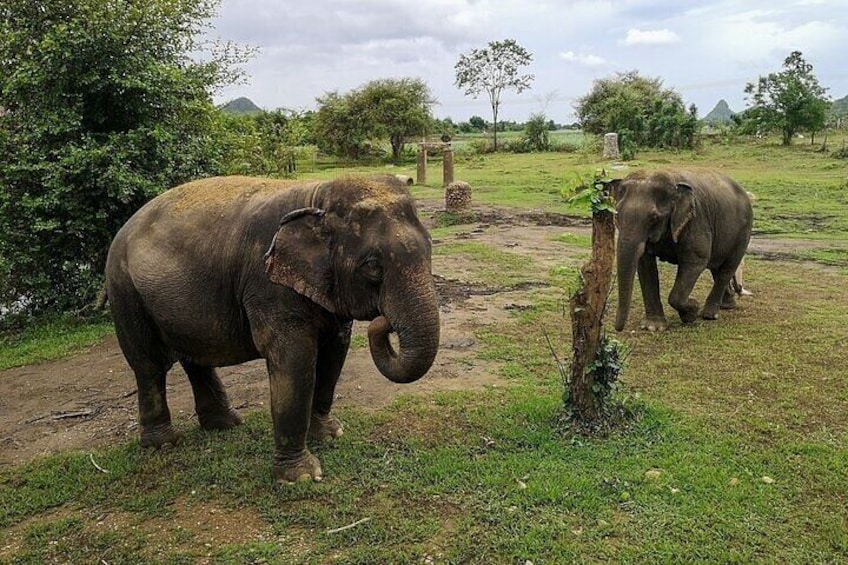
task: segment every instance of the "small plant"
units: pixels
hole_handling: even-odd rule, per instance
[[[617,388],[618,379],[626,366],[627,360],[631,350],[629,346],[615,338],[604,335],[598,347],[596,360],[586,367],[586,371],[594,375],[592,389],[597,401],[602,405],[602,410],[607,407],[608,401]]]
[[[611,195],[607,192],[604,178],[606,174],[605,170],[601,169],[595,171],[592,182],[586,184],[578,174],[579,184],[572,190],[576,193],[568,200],[569,204],[587,207],[589,207],[593,215],[605,211],[615,214],[615,205]]]

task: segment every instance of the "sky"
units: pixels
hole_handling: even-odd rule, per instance
[[[736,112],[746,108],[744,85],[779,69],[791,51],[799,50],[833,100],[848,95],[848,0],[720,0],[708,2],[670,0],[222,0],[210,33],[212,37],[259,49],[244,67],[246,82],[226,87],[214,96],[218,104],[243,96],[265,109],[285,108],[298,111],[316,109],[316,98],[334,90],[344,94],[374,79],[414,77],[426,81],[438,103],[432,108],[435,116],[464,122],[476,114],[491,122],[491,108],[486,94],[475,100],[455,86],[455,65],[460,55],[504,39],[513,39],[534,55],[532,63],[521,71],[534,74],[532,88],[520,94],[505,90],[498,118],[522,122],[538,111],[561,124],[574,122],[574,101],[590,91],[594,80],[637,69],[641,76],[661,79],[664,86],[679,92],[687,106],[694,102],[703,118],[721,98]]]

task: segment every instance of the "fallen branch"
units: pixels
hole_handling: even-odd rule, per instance
[[[92,415],[93,411],[89,409],[77,411],[71,412],[62,412],[54,414],[52,417],[53,420],[58,420],[72,418],[82,417]]]
[[[89,453],[89,459],[92,464],[96,469],[105,474],[109,474],[109,470],[105,469],[98,465],[96,461],[95,461],[92,453]]]
[[[371,520],[371,517],[366,517],[348,525],[339,528],[331,529],[326,531],[327,534],[331,534],[336,533],[350,529],[367,522]]]

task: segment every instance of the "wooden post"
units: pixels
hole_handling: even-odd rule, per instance
[[[443,186],[446,187],[454,181],[454,163],[452,150],[450,145],[445,145],[443,153]]]
[[[615,251],[613,213],[603,210],[592,213],[592,254],[589,262],[581,268],[582,282],[581,286],[570,299],[570,311],[572,323],[573,355],[570,388],[572,410],[574,419],[585,423],[598,421],[602,416],[602,408],[593,391],[594,375],[586,369],[595,361],[603,332],[603,317],[611,284],[613,263]]]
[[[416,182],[418,185],[422,185],[426,184],[427,153],[427,147],[425,143],[420,143],[419,146],[417,168]]]

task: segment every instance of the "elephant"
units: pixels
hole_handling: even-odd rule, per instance
[[[619,232],[616,248],[618,291],[618,307],[615,323],[616,332],[623,330],[627,321],[633,288],[634,274],[638,272],[645,308],[645,318],[639,326],[650,331],[665,330],[668,326],[660,297],[657,259],[678,265],[675,281],[669,296],[669,303],[678,313],[683,323],[688,324],[697,320],[700,305],[690,295],[697,280],[705,269],[710,269],[714,282],[700,315],[706,320],[718,319],[719,308],[735,308],[735,296],[731,289],[731,281],[745,254],[751,235],[753,216],[751,200],[745,190],[727,176],[711,171],[655,171],[633,173],[624,178],[607,182],[607,189],[616,202],[616,224]]]
[[[370,321],[368,337],[372,359],[380,372],[393,383],[413,383],[429,371],[438,349],[440,328],[438,303],[432,274],[430,237],[417,215],[414,201],[403,183],[387,175],[383,177],[345,177],[325,182],[302,182],[243,177],[214,177],[190,182],[164,192],[140,208],[117,233],[109,249],[105,271],[107,292],[119,345],[136,378],[141,447],[175,446],[183,436],[172,426],[165,391],[166,372],[179,361],[192,387],[199,424],[204,429],[228,429],[241,423],[215,369],[264,357],[270,381],[270,405],[274,435],[273,475],[277,484],[323,479],[321,463],[308,449],[306,441],[337,438],[344,431],[339,420],[330,414],[336,386],[349,348],[353,320]]]

